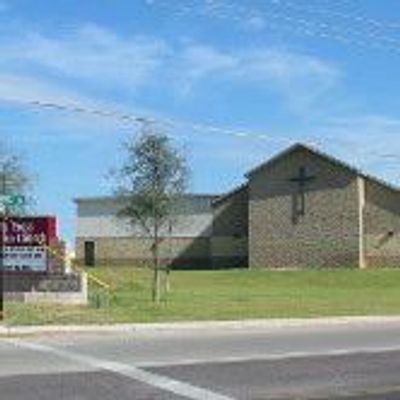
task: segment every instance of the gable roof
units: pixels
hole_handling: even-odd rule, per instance
[[[331,163],[348,171],[349,172],[373,182],[378,184],[386,188],[396,192],[400,192],[400,189],[396,186],[389,183],[381,179],[371,175],[364,172],[360,169],[335,157],[317,149],[315,147],[301,143],[295,143],[295,144],[282,151],[265,162],[259,165],[246,173],[245,176],[248,180],[253,175],[261,170],[270,166],[281,159],[296,151],[303,150],[315,155],[326,160]]]
[[[117,200],[119,198],[116,196],[111,196],[113,195],[105,196],[107,195],[103,196],[83,197],[74,198],[73,201],[78,204],[79,203],[90,203],[94,202],[98,203],[109,202],[113,202]],[[188,199],[199,198],[209,199],[212,201],[215,199],[219,197],[219,195],[218,194],[196,193],[186,193],[181,196]]]
[[[247,182],[237,186],[231,190],[215,198],[212,202],[213,205],[217,205],[235,195],[243,190],[247,190],[248,186],[248,184]]]

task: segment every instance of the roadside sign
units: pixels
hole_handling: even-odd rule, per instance
[[[0,195],[0,211],[3,211],[3,208],[10,207],[20,207],[24,206],[26,202],[25,197],[25,196],[18,194],[10,194],[6,195]]]
[[[47,247],[54,243],[57,237],[56,228],[56,220],[52,217],[17,217],[9,217],[2,223],[3,237],[2,246],[3,244],[3,269],[9,271],[46,272],[49,266],[50,258],[47,249]]]

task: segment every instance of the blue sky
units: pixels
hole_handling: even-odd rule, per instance
[[[222,192],[241,182],[246,171],[295,140],[316,144],[320,148],[394,183],[400,183],[400,115],[399,108],[400,78],[400,3],[396,0],[308,0],[251,0],[247,1],[223,0],[152,1],[79,0],[0,0],[0,137],[4,143],[23,155],[26,165],[35,177],[37,212],[59,215],[62,235],[71,243],[73,236],[74,206],[72,199],[76,197],[110,194],[111,187],[105,178],[107,171],[121,160],[121,140],[127,135],[137,133],[139,125],[116,118],[96,116],[87,112],[76,112],[32,106],[32,102],[52,103],[74,108],[112,112],[116,115],[130,114],[154,119],[185,151],[192,169],[191,190],[198,192]]]

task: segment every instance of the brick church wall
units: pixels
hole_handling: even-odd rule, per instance
[[[309,151],[302,148],[255,171],[249,175],[249,263],[251,268],[268,268],[357,267],[359,262],[359,213],[358,190],[356,174]],[[298,186],[289,179],[299,174],[299,167],[305,167],[307,175],[315,176],[314,180],[306,184],[305,205],[305,215],[298,217],[296,222],[293,216],[293,208],[298,195]]]
[[[366,179],[365,190],[365,196],[366,200],[364,212],[364,232],[366,267],[400,267],[400,193],[371,180]]]
[[[248,267],[248,190],[247,185],[238,189],[214,203],[213,234],[211,240],[211,251],[214,267],[219,268]]]
[[[84,238],[77,238],[76,243],[76,249],[78,257],[76,261],[78,265],[83,265],[84,246],[86,241],[94,242],[95,246],[95,266],[129,266],[138,267],[145,266],[150,264],[152,255],[150,250],[151,244],[151,240],[147,238],[135,237],[116,238],[102,237]],[[175,267],[186,268],[203,268],[210,266],[210,239],[206,237],[189,238],[165,238],[160,245],[160,260],[162,264],[171,264]]]
[[[372,178],[359,173],[356,169],[333,158],[304,145],[295,145],[247,174],[248,183],[222,197],[207,195],[187,195],[178,206],[174,228],[164,229],[160,255],[163,264],[170,264],[172,259],[174,266],[184,268],[221,268],[228,267],[275,268],[331,268],[400,266],[400,192]],[[113,198],[77,199],[78,211],[76,253],[78,262],[83,265],[85,254],[85,242],[95,243],[95,265],[126,265],[139,266],[151,262],[150,242],[139,229],[116,217],[117,211],[120,207]],[[302,197],[298,181],[292,180],[299,177],[301,171],[310,178],[305,184],[304,195],[305,203],[304,214],[298,212]],[[87,254],[92,253],[89,245]]]
[[[111,266],[139,266],[148,265],[152,260],[151,247],[152,240],[146,236],[146,232],[139,225],[133,226],[125,219],[118,218],[117,214],[123,205],[116,199],[111,197],[82,199],[76,201],[78,207],[77,224],[77,233],[75,245],[76,262],[82,266],[85,262],[85,242],[92,242],[94,246],[94,262],[96,266],[106,265]],[[185,195],[176,205],[176,212],[173,216],[171,224],[165,223],[160,230],[160,235],[163,239],[160,245],[159,256],[162,264],[182,268],[209,268],[211,263],[210,254],[210,239],[212,228],[212,200],[217,196],[207,195]]]

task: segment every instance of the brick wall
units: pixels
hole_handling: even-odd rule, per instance
[[[75,245],[76,257],[79,264],[84,264],[84,242],[95,242],[95,265],[139,265],[149,264],[152,257],[151,250],[151,240],[145,237],[146,233],[139,224],[132,225],[128,219],[118,217],[117,212],[124,206],[118,199],[110,197],[82,199],[77,200],[77,236]],[[171,224],[166,223],[160,229],[160,234],[164,239],[160,246],[160,257],[162,264],[170,264],[184,268],[205,268],[210,266],[210,240],[213,216],[211,202],[217,196],[207,195],[193,195],[187,194],[176,202]]]
[[[343,267],[359,265],[359,213],[358,190],[356,174],[311,152],[302,149],[289,154],[264,168],[259,169],[249,176],[249,244],[249,263],[252,268]],[[299,168],[305,166],[308,175],[316,177],[306,185],[305,206],[305,215],[294,218],[294,206],[298,200],[298,186],[289,180],[298,174]]]
[[[121,266],[143,266],[151,263],[152,254],[150,250],[152,241],[147,238],[134,237],[118,238],[108,238],[88,237],[86,238],[77,238],[76,243],[76,260],[78,264],[84,265],[84,245],[85,241],[93,241],[95,244],[95,260],[96,266],[104,265]],[[170,264],[172,259],[172,266],[193,268],[196,267],[208,267],[210,264],[210,239],[207,237],[200,237],[196,238],[165,238],[160,245],[159,255],[162,264]]]
[[[16,293],[36,291],[37,292],[77,292],[81,290],[81,278],[79,274],[49,274],[45,273],[15,272],[5,271],[3,275],[4,291],[8,293]]]
[[[211,251],[214,268],[233,267],[248,267],[248,190],[247,186],[242,186],[222,199],[214,203],[213,235],[211,241]]]
[[[370,180],[366,180],[365,189],[365,196],[366,200],[364,212],[364,224],[366,263],[367,267],[385,267],[400,266],[400,193]]]

